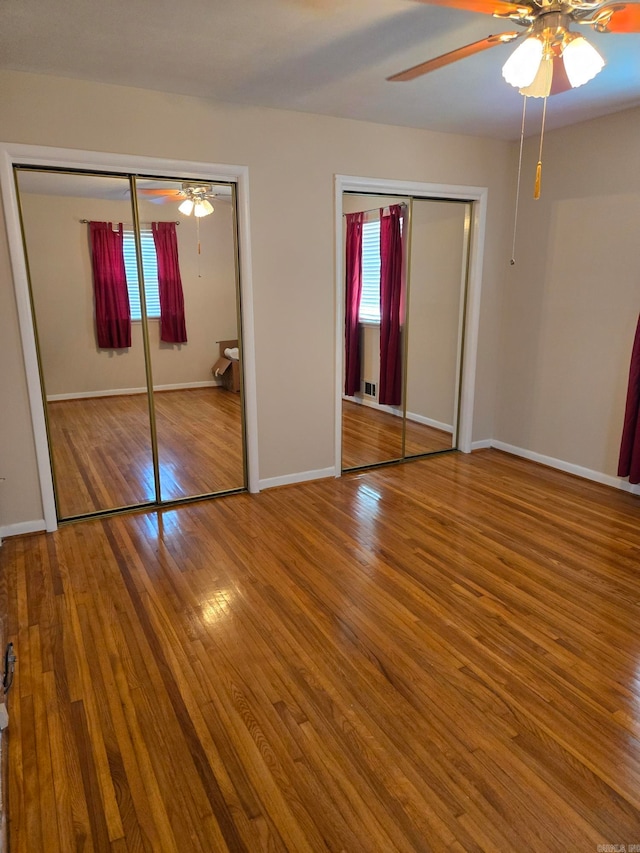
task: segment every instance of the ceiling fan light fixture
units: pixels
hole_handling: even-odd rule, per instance
[[[178,211],[183,214],[188,216],[192,213],[194,206],[194,201],[190,199],[186,199],[178,206]]]
[[[545,98],[550,95],[553,77],[553,57],[546,56],[540,61],[537,73],[529,86],[520,88],[519,93],[527,97],[540,98]]]
[[[544,45],[543,40],[536,35],[532,35],[520,44],[505,63],[502,69],[502,75],[506,82],[518,89],[526,88],[532,84],[540,67],[543,56]]]
[[[605,63],[598,51],[582,36],[575,34],[565,46],[562,55],[567,76],[572,88],[579,87],[593,78],[601,71]]]
[[[213,213],[214,209],[210,202],[206,199],[200,199],[195,202],[194,211],[194,217],[203,217]]]

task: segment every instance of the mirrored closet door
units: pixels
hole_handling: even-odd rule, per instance
[[[164,504],[246,488],[242,391],[239,288],[234,184],[60,171],[20,166],[15,169],[47,425],[58,520],[65,520],[128,508]]]
[[[150,359],[161,496],[163,501],[230,491],[244,485],[244,445],[239,368],[239,312],[237,278],[237,253],[234,186],[217,184],[194,186],[196,193],[193,208],[188,198],[182,212],[183,181],[136,180],[143,262],[149,266],[145,271],[145,289],[157,281],[164,261],[177,288],[166,295],[177,303],[163,312],[161,305],[147,302]],[[177,224],[155,221],[177,213]]]
[[[456,443],[471,207],[470,203],[430,199],[347,193],[343,195],[345,267],[345,329],[343,409],[342,416],[342,470],[352,470],[455,449]]]
[[[409,260],[409,275],[410,289],[407,314],[405,443],[404,454],[406,458],[456,448],[458,406],[463,335],[463,317],[467,267],[470,214],[470,203],[419,199],[413,199],[411,207],[411,234]]]

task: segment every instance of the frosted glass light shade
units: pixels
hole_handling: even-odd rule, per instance
[[[562,54],[564,65],[568,80],[573,88],[583,85],[597,75],[605,65],[604,60],[595,48],[581,36],[577,36],[569,41]]]
[[[502,71],[502,75],[509,84],[520,89],[531,85],[538,71],[543,53],[543,41],[535,36],[530,36],[514,51],[504,65]]]
[[[190,199],[186,199],[179,205],[178,210],[185,215],[190,215],[194,207],[194,202]]]
[[[214,209],[210,202],[206,199],[202,199],[195,203],[194,212],[195,217],[203,217],[213,213]]]
[[[541,98],[546,98],[550,94],[553,76],[553,57],[548,57],[541,60],[535,77],[530,85],[520,89],[520,94],[528,97]]]

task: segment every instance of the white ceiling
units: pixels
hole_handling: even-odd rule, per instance
[[[19,169],[17,173],[20,193],[68,197],[102,199],[120,201],[130,199],[130,187],[128,178],[124,177],[104,176],[57,171],[49,172],[41,170]],[[140,192],[140,200],[154,202],[158,204],[175,203],[175,199],[169,196],[145,197],[144,190],[167,190],[175,193],[183,188],[182,180],[144,179],[138,178],[135,186]],[[219,202],[230,202],[232,197],[231,185],[210,183],[211,191]]]
[[[512,24],[484,15],[401,0],[119,0],[106,3],[88,0],[2,0],[0,7],[0,68],[56,75],[180,93],[217,100],[295,110],[437,130],[512,139],[520,135],[522,99],[501,77],[501,67],[514,46],[502,45],[407,83],[388,83],[386,76],[491,34],[514,29]],[[608,61],[604,71],[584,86],[549,99],[546,127],[559,127],[640,104],[640,35],[602,35],[589,31],[589,38]],[[541,101],[528,111],[531,132],[537,131]]]

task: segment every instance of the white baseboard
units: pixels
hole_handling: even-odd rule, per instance
[[[399,417],[403,417],[403,409],[396,407],[387,405],[379,404],[373,399],[362,397],[351,397],[343,396],[344,400],[378,410]],[[407,411],[406,416],[408,420],[428,426],[448,433],[453,434],[453,425],[444,423],[409,411]]]
[[[402,409],[397,407],[381,404],[378,403],[375,398],[360,396],[343,396],[344,400],[360,405],[378,410],[392,415],[398,417],[402,417]]]
[[[259,480],[259,486],[260,490],[267,489],[279,486],[292,484],[336,476],[335,467],[308,471]]]
[[[419,423],[450,434],[453,434],[453,426],[430,418],[407,411],[406,415],[408,420]]]
[[[491,439],[486,439],[477,441],[471,443],[471,451],[491,448],[495,446]]]
[[[44,519],[39,519],[26,522],[21,522],[0,527],[0,541],[5,538],[15,536],[28,534],[36,532],[44,532],[46,529],[46,524]]]
[[[51,402],[67,400],[95,398],[113,396],[121,396],[146,394],[147,390],[146,386],[136,388],[110,389],[63,394],[47,395],[47,402]],[[212,380],[184,383],[178,383],[154,386],[154,391],[163,391],[192,389],[204,387],[217,387],[222,383]]]
[[[628,492],[632,494],[640,495],[640,485],[630,484],[627,479],[610,475],[571,463],[499,441],[492,440],[489,446],[494,448],[574,475]],[[471,447],[475,449],[475,444]]]

